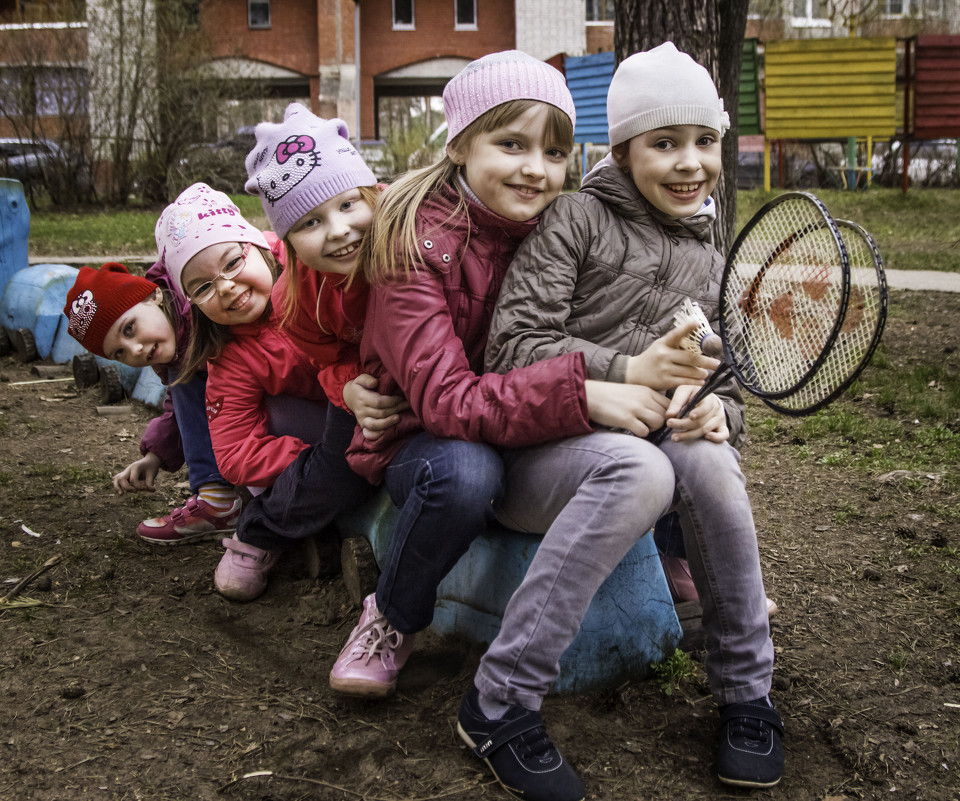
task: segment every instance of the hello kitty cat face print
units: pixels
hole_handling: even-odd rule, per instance
[[[288,138],[279,144],[267,164],[257,175],[257,182],[262,194],[270,203],[274,203],[307,177],[311,171],[321,163],[320,154],[315,151],[316,143],[310,135],[301,134]]]

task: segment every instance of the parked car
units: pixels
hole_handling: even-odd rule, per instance
[[[0,138],[0,177],[13,178],[25,184],[33,180],[43,180],[60,156],[59,147],[54,141],[42,139],[30,140],[22,140],[15,138]]]
[[[212,143],[200,143],[189,146],[176,166],[175,184],[185,186],[201,180],[215,189],[229,193],[242,193],[244,184],[247,178],[244,162],[247,154],[255,147],[256,139],[252,128],[243,127],[232,138]]]

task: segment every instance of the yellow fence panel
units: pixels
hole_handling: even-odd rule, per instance
[[[768,139],[794,138],[887,137],[895,135],[897,122],[896,69],[896,39],[892,37],[805,40],[788,40],[769,42],[765,45],[765,134]]]

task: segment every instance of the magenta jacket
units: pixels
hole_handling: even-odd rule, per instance
[[[172,472],[178,471],[184,462],[181,436],[169,389],[161,406],[161,414],[149,421],[139,446],[141,456],[152,452],[160,459],[162,469]],[[176,339],[176,354],[173,362],[152,367],[165,385],[171,382],[170,370],[178,371],[186,352],[191,328],[191,312],[189,303],[179,290],[170,281],[162,262],[157,262],[145,272],[145,278],[167,291],[167,297],[173,301],[178,322],[175,329]],[[205,373],[198,373],[193,380],[203,380]]]
[[[468,213],[450,219],[457,199],[449,188],[427,200],[416,213],[420,255],[425,265],[390,285],[372,287],[361,349],[365,371],[380,378],[379,393],[403,393],[411,406],[401,417],[401,422],[372,443],[357,429],[347,455],[352,468],[371,482],[379,483],[388,464],[410,437],[423,429],[437,436],[512,448],[591,432],[586,403],[584,357],[579,353],[566,354],[503,374],[483,374],[484,351],[492,314],[507,269],[520,243],[535,227],[537,219],[520,223],[508,220],[475,203],[468,203]]]

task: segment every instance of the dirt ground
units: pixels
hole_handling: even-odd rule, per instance
[[[455,712],[480,656],[475,646],[427,635],[402,675],[397,696],[384,702],[362,702],[335,696],[328,688],[327,673],[356,616],[335,565],[316,581],[305,576],[296,557],[281,563],[265,597],[247,606],[225,601],[212,590],[212,572],[222,552],[218,542],[169,549],[140,543],[133,532],[138,521],[183,501],[185,474],[164,475],[158,494],[117,497],[109,477],[135,457],[140,434],[153,411],[139,405],[119,416],[97,416],[98,389],[78,390],[70,380],[31,384],[31,367],[4,355],[0,367],[0,597],[52,556],[61,560],[25,587],[15,600],[38,604],[0,610],[0,800],[62,801],[69,799],[288,801],[299,799],[501,799],[507,797],[454,735]],[[860,799],[960,799],[960,573],[957,474],[891,483],[798,456],[797,441],[756,438],[744,449],[744,466],[756,512],[768,593],[781,607],[772,627],[777,656],[774,698],[786,722],[786,775],[779,787],[759,793],[731,792],[718,784],[713,770],[716,713],[700,666],[670,695],[651,680],[637,680],[600,694],[548,697],[543,710],[552,736],[579,771],[592,799],[700,799],[756,797],[790,801]],[[885,342],[892,363],[941,359],[958,370],[960,294],[894,293]],[[772,413],[751,401],[751,425]],[[860,399],[871,414],[886,414]]]

